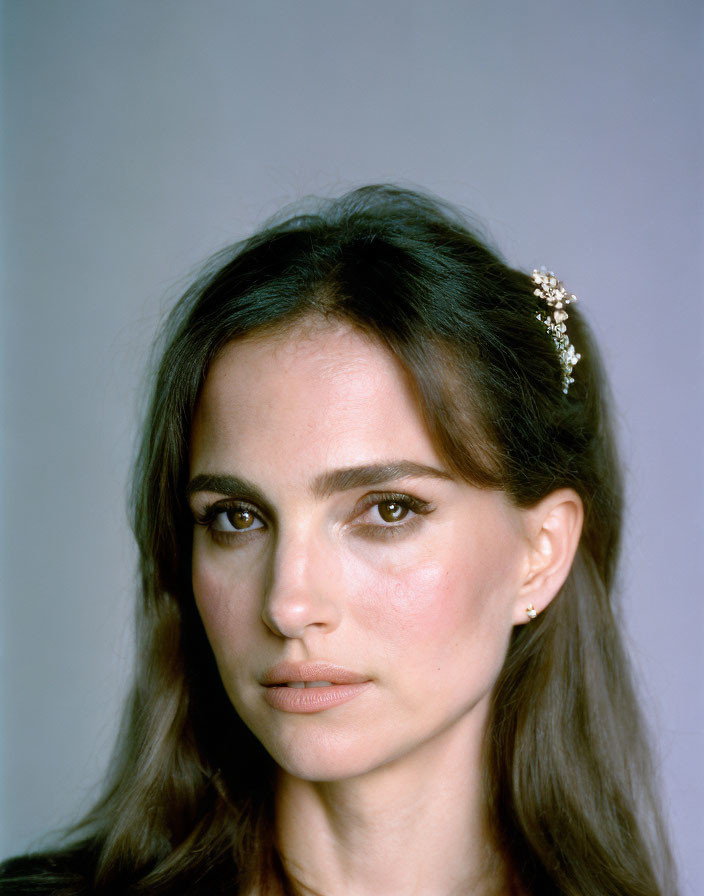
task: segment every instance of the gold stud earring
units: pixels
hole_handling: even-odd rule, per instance
[[[531,621],[536,618],[537,612],[532,604],[530,604],[525,611]]]

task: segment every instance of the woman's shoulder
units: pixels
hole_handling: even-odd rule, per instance
[[[13,857],[0,863],[0,895],[5,896],[62,896],[88,896],[92,890],[91,882],[95,865],[95,851],[90,844],[85,844],[55,852],[29,854]]]

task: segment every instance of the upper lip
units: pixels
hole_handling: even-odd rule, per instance
[[[291,662],[280,662],[268,670],[261,679],[261,684],[265,686],[272,686],[295,682],[329,681],[333,684],[351,684],[364,682],[370,680],[365,676],[331,663],[323,662],[308,661],[299,663]]]

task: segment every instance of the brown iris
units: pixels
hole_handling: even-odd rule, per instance
[[[244,509],[230,510],[227,515],[229,521],[233,527],[240,530],[249,528],[253,523],[255,518],[253,513],[251,511]]]
[[[396,522],[404,518],[408,512],[408,508],[400,503],[393,501],[386,501],[378,505],[379,509],[379,514],[385,522]]]

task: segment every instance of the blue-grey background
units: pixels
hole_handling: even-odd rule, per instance
[[[365,182],[387,180],[423,186],[479,214],[510,260],[526,268],[547,264],[576,292],[601,341],[616,395],[629,487],[629,511],[622,580],[625,623],[657,744],[673,836],[687,895],[704,893],[703,502],[702,300],[703,264],[702,4],[696,0],[438,0],[433,1],[223,0],[11,0],[2,4],[2,463],[1,856],[23,850],[88,806],[108,758],[129,673],[134,556],[124,510],[143,363],[158,322],[197,261],[254,228],[282,205],[307,193],[336,194]]]

